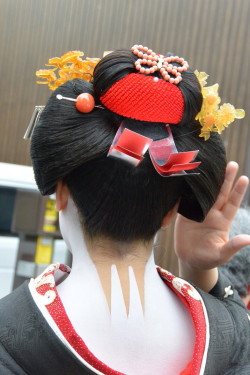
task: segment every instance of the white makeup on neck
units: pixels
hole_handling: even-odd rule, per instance
[[[159,276],[154,261],[153,252],[145,264],[144,274],[142,285],[138,285],[138,275],[132,261],[129,266],[121,268],[118,264],[113,263],[104,273],[106,280],[102,280],[101,264],[95,265],[90,256],[85,242],[75,203],[70,198],[66,209],[60,212],[60,224],[62,235],[73,255],[72,273],[57,287],[60,297],[73,326],[93,354],[107,365],[116,370],[129,375],[139,375],[164,374],[177,375],[191,358],[194,340],[194,335],[191,320],[183,305],[173,293],[168,289]],[[123,291],[127,287],[129,291],[128,307],[126,306]],[[143,287],[143,304],[141,290]]]

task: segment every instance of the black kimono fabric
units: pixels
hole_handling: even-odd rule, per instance
[[[26,282],[20,287],[0,301],[0,375],[84,375],[97,373],[88,368],[76,358],[72,352],[64,345],[51,328],[34,302]],[[226,277],[220,275],[220,279],[209,295],[199,290],[206,307],[209,321],[210,336],[205,372],[197,372],[197,374],[212,375],[250,375],[250,323],[248,314],[236,292],[225,299],[225,289],[230,283]]]

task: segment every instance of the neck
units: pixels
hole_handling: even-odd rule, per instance
[[[113,264],[126,265],[145,266],[150,256],[152,248],[153,241],[146,242],[140,241],[135,241],[130,243],[126,243],[113,240],[107,238],[100,237],[92,239],[86,239],[86,243],[90,256],[92,260],[96,265],[107,264]]]
[[[64,281],[65,285],[70,283],[73,288],[81,288],[81,285],[95,281],[96,285],[101,284],[110,312],[111,310],[111,303],[115,290],[120,290],[120,294],[123,298],[127,315],[131,304],[131,295],[133,294],[131,290],[132,284],[136,289],[136,294],[140,300],[142,310],[144,306],[144,278],[146,267],[156,272],[152,252],[153,241],[146,242],[140,241],[136,241],[129,243],[125,243],[102,237],[98,237],[91,239],[83,233],[77,210],[72,200],[69,199],[67,208],[60,212],[60,225],[62,234],[66,242],[72,253],[73,258],[71,275]],[[114,284],[119,285],[114,288]],[[63,285],[59,288],[62,290]]]
[[[129,312],[131,276],[131,271],[134,275],[138,289],[142,306],[144,306],[144,282],[145,270],[152,252],[152,241],[145,243],[139,241],[127,244],[115,241],[105,238],[95,238],[95,239],[87,241],[88,252],[92,261],[96,268],[101,281],[104,292],[110,309],[111,309],[111,295],[112,275],[116,274],[120,281],[122,292],[127,313]]]

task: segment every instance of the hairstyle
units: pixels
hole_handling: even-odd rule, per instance
[[[232,282],[233,285],[238,292],[240,296],[246,296],[248,293],[248,288],[250,285],[250,245],[248,245],[235,254],[230,261],[222,265],[220,268],[224,274],[226,274]],[[233,237],[239,234],[243,233],[250,234],[250,207],[246,207],[239,209],[234,219],[230,232],[230,237]]]
[[[155,170],[147,153],[144,159],[138,167],[134,167],[119,159],[106,156],[119,126],[123,120],[125,127],[156,140],[166,137],[166,132],[164,123],[144,122],[120,116],[105,108],[95,107],[92,112],[85,114],[79,112],[71,101],[60,101],[55,98],[57,94],[73,98],[84,92],[91,93],[95,98],[96,104],[100,104],[100,96],[108,90],[113,84],[129,74],[138,72],[133,65],[137,57],[129,50],[120,50],[109,54],[102,59],[96,67],[92,82],[76,79],[67,82],[52,93],[35,129],[31,141],[31,154],[36,180],[42,195],[54,193],[58,180],[65,180],[78,209],[86,232],[91,236],[101,235],[122,241],[129,241],[141,239],[148,240],[155,234],[160,227],[164,217],[179,200],[179,212],[187,217],[198,221],[202,221],[215,200],[223,182],[226,163],[224,147],[219,135],[213,133],[208,141],[199,137],[200,123],[194,119],[201,108],[202,102],[201,88],[195,75],[190,69],[182,73],[182,80],[178,86],[184,97],[184,113],[181,122],[176,125],[170,125],[178,152],[199,150],[197,160],[202,162],[193,175],[162,177]],[[161,78],[157,71],[154,75]]]

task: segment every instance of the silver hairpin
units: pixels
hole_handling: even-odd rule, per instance
[[[62,96],[61,94],[57,94],[56,97],[58,100],[65,100],[70,101],[77,102],[77,97],[76,99]],[[96,108],[104,109],[104,107],[100,105],[94,105],[95,109]]]
[[[31,138],[35,127],[45,106],[35,106],[35,108],[33,112],[32,116],[27,129],[25,133],[23,138],[25,139],[29,139]]]
[[[72,101],[76,102],[78,100],[76,99],[62,96],[61,94],[57,94],[56,97],[56,98],[60,100],[64,99],[65,100]]]

